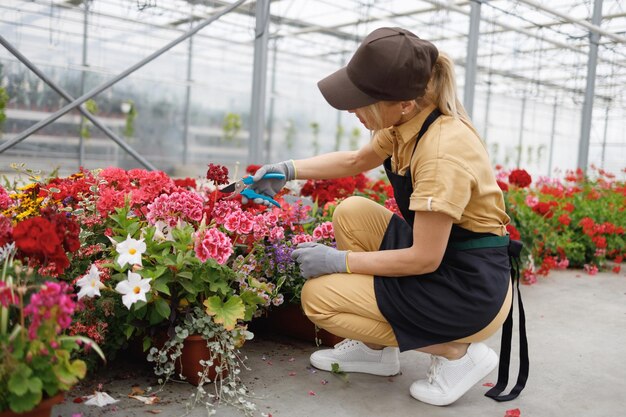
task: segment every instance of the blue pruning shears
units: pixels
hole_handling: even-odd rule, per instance
[[[259,198],[267,201],[275,206],[280,207],[280,204],[269,196],[263,194],[259,194],[248,187],[254,183],[252,176],[248,176],[228,185],[219,191],[223,193],[233,193],[226,199],[232,199],[238,194],[244,195],[247,199],[252,200]],[[285,179],[284,175],[280,173],[267,173],[261,178],[266,179]]]

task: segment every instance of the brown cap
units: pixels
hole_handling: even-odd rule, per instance
[[[406,29],[385,27],[376,29],[365,38],[347,65],[318,82],[318,87],[330,105],[340,110],[350,110],[369,105],[381,100],[392,101],[412,100],[421,97],[424,93],[439,52],[432,43],[421,39]]]

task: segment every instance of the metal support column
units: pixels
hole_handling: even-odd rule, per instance
[[[471,0],[470,23],[467,48],[467,55],[465,69],[465,75],[464,96],[463,98],[464,106],[470,118],[472,117],[473,113],[474,96],[476,80],[477,57],[478,47],[478,40],[480,31],[481,9],[482,0]]]
[[[590,43],[587,72],[586,87],[582,113],[581,132],[579,144],[577,167],[586,172],[588,162],[588,157],[592,119],[593,104],[595,89],[595,83],[598,54],[598,46],[600,39],[600,34],[594,31],[590,31],[589,37]],[[600,26],[602,15],[602,0],[595,0],[592,18],[592,25]]]
[[[88,65],[87,53],[88,49],[88,27],[89,5],[90,0],[84,0],[83,3],[84,8],[83,23],[83,34],[82,57],[81,82],[80,87],[80,95],[84,94],[86,79],[86,69]],[[84,139],[82,134],[86,123],[85,119],[81,117],[79,125],[79,168],[84,165]]]
[[[525,95],[522,100],[522,106],[520,120],[520,127],[519,132],[518,147],[517,164],[516,168],[520,168],[521,166],[522,148],[523,144],[524,122],[526,109],[526,105],[527,99]]]
[[[133,65],[108,81],[94,88],[55,112],[45,119],[33,125],[14,138],[0,145],[0,153],[20,142],[32,134],[55,121],[67,113],[91,98],[102,92],[161,55],[182,42],[225,14],[236,8],[247,0],[239,0],[236,2],[223,8],[191,30],[185,33],[137,63]],[[8,43],[0,34],[0,43],[6,46]]]
[[[266,145],[264,162],[270,161],[272,157],[271,153],[274,125],[274,110],[276,98],[276,70],[278,42],[279,38],[273,38],[272,59],[272,67],[270,91],[270,99],[267,129],[268,133]]]
[[[608,101],[606,107],[604,125],[603,139],[602,143],[601,160],[601,168],[604,169],[605,160],[606,142],[607,142],[608,130],[609,116],[611,103],[612,102]]]
[[[492,90],[492,80],[491,82],[492,74],[490,70],[487,83],[487,92],[485,108],[484,126],[483,133],[483,141],[487,144],[488,136],[489,117],[490,111],[490,105]]]
[[[268,45],[269,35],[270,0],[256,0],[256,17],[254,51],[253,78],[251,103],[250,118],[250,123],[248,147],[248,163],[266,163],[261,152],[261,144],[265,138],[265,111],[267,68]]]
[[[189,119],[189,115],[191,92],[192,74],[193,52],[193,37],[190,37],[188,41],[186,83],[183,122],[183,155],[182,161],[185,166],[188,162],[188,141]],[[194,21],[191,18],[190,21]]]
[[[558,102],[558,97],[555,97],[553,108],[551,131],[550,144],[548,164],[548,169],[547,176],[550,176],[552,172],[552,168],[554,149],[554,145],[556,133],[556,126]]]

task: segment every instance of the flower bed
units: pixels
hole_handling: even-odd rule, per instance
[[[187,336],[200,334],[213,354],[203,365],[196,398],[212,408],[216,398],[231,403],[248,413],[255,409],[239,376],[243,363],[237,349],[252,335],[248,330],[249,321],[286,302],[298,305],[304,280],[290,254],[298,243],[313,241],[335,245],[331,216],[339,201],[351,195],[363,195],[398,213],[391,187],[384,180],[371,180],[363,175],[335,180],[295,182],[276,197],[282,207],[242,205],[239,197],[230,199],[218,189],[230,181],[226,168],[210,164],[206,179],[173,179],[163,173],[113,168],[93,171],[84,170],[65,178],[39,178],[33,171],[22,171],[22,179],[0,187],[0,243],[3,271],[0,286],[0,351],[12,353],[0,357],[0,389],[0,409],[24,410],[60,390],[68,389],[96,363],[98,352],[111,359],[132,340],[138,340],[163,384],[173,375]],[[597,169],[593,179],[578,172],[568,173],[562,181],[544,178],[534,181],[524,170],[498,170],[498,177],[512,221],[508,232],[525,243],[524,283],[531,284],[554,268],[580,267],[592,274],[606,267],[619,273],[625,252],[626,186],[608,173]],[[215,393],[208,395],[201,385],[218,379]],[[37,365],[43,357],[50,368]],[[16,380],[14,374],[25,375],[26,380]],[[216,367],[217,371],[208,374],[208,366]],[[79,343],[87,352],[79,353]]]
[[[512,220],[509,230],[512,237],[524,241],[525,267],[522,275],[525,283],[531,284],[537,281],[537,276],[546,276],[551,269],[582,268],[592,275],[605,268],[619,274],[626,250],[626,183],[615,179],[613,174],[594,168],[591,176],[585,176],[581,170],[567,172],[563,179],[539,178],[535,183],[525,170],[504,171],[500,169],[498,173],[499,184],[504,191],[508,212]]]

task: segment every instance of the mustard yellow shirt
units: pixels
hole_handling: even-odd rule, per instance
[[[409,209],[413,211],[431,211],[445,213],[452,217],[458,226],[476,232],[487,232],[502,236],[506,234],[506,226],[510,220],[506,213],[502,191],[497,184],[485,146],[474,130],[458,119],[444,115],[438,117],[420,140],[411,159],[418,132],[429,114],[435,109],[433,105],[422,110],[414,117],[403,124],[388,129],[389,135],[376,134],[372,142],[374,151],[383,158],[392,157],[391,166],[394,172],[403,176],[409,166],[414,190],[410,198]]]

